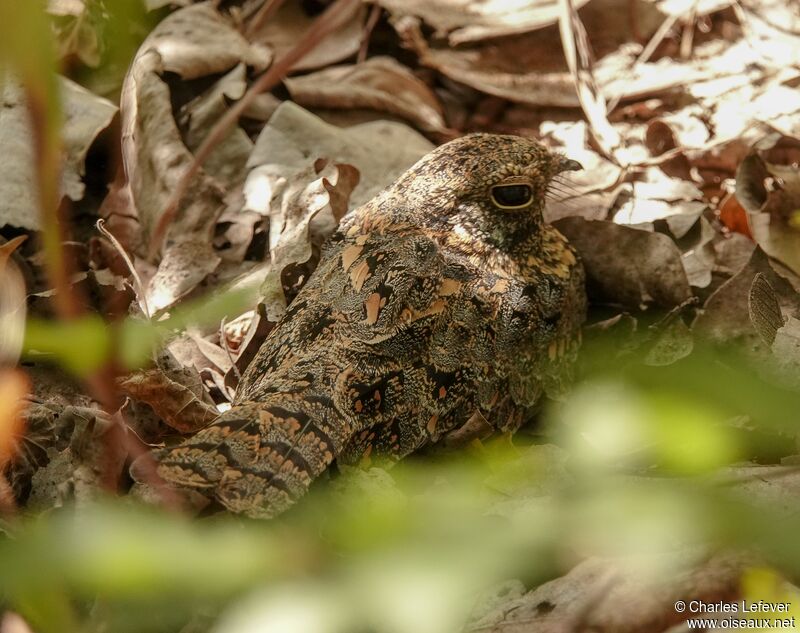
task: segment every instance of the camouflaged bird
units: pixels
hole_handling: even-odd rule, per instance
[[[579,164],[552,153],[535,141],[513,136],[474,134],[457,139],[433,150],[375,198],[346,216],[323,250],[320,264],[264,343],[243,376],[232,409],[182,444],[156,452],[160,475],[171,484],[196,489],[231,510],[255,517],[272,517],[294,504],[333,462],[355,464],[372,455],[397,460],[426,445],[451,440],[466,441],[488,422],[495,431],[514,432],[544,393],[560,392],[578,347],[586,306],[583,269],[571,247],[556,229],[544,223],[542,213],[551,179],[562,171],[581,168]]]

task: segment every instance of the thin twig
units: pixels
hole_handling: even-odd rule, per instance
[[[356,62],[359,64],[364,62],[367,57],[371,35],[382,13],[382,7],[378,4],[374,4],[371,9],[363,31],[361,43]]]
[[[250,20],[244,35],[249,39],[252,39],[253,37],[267,21],[271,17],[278,11],[285,1],[286,0],[266,0],[262,6],[254,16]]]
[[[121,244],[117,239],[105,226],[105,220],[99,219],[96,224],[97,230],[108,239],[125,262],[131,274],[133,282],[133,287],[146,318],[150,319],[152,315],[149,308],[143,283],[130,258]]]
[[[293,66],[315,48],[318,43],[339,26],[343,17],[348,16],[351,10],[360,3],[360,0],[336,0],[327,10],[316,19],[298,42],[282,57],[260,76],[243,97],[226,112],[213,127],[196,153],[193,161],[180,180],[175,189],[151,236],[149,247],[149,253],[152,258],[157,254],[168,228],[176,216],[179,204],[205,161],[230,129],[237,123],[239,118],[255,100],[259,94],[271,89],[286,76]]]

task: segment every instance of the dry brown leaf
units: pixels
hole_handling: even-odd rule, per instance
[[[739,166],[736,175],[736,197],[748,214],[751,231],[757,243],[772,257],[777,259],[796,272],[800,272],[800,174],[796,166],[800,160],[800,140],[775,134],[767,137],[757,144]]]
[[[379,56],[355,65],[336,66],[303,76],[285,80],[285,84],[295,102],[306,108],[366,108],[388,113],[406,119],[421,129],[430,132],[442,132],[446,130],[443,112],[439,101],[427,85],[416,77],[408,68],[391,58]]]
[[[310,70],[327,66],[341,61],[358,52],[361,44],[366,16],[366,7],[356,4],[349,15],[343,19],[343,23],[338,29],[322,40],[292,68],[293,71]],[[257,32],[252,35],[253,39],[269,48],[277,60],[294,46],[297,41],[307,30],[315,18],[306,13],[301,2],[285,1],[276,14],[266,21]]]
[[[3,207],[0,213],[0,225],[10,225],[33,230],[41,229],[33,175],[34,147],[31,141],[33,137],[23,94],[18,84],[8,76],[0,85],[3,106],[0,110],[0,145],[3,149],[0,165],[0,197],[3,201]],[[62,135],[65,155],[62,183],[62,193],[75,201],[83,198],[85,188],[82,180],[86,155],[98,134],[110,124],[117,111],[116,107],[109,101],[93,94],[66,78],[59,78],[64,115]]]
[[[716,290],[707,300],[703,310],[694,321],[692,328],[696,335],[714,343],[727,343],[738,341],[742,343],[747,351],[758,353],[765,351],[765,343],[754,328],[750,313],[750,294],[755,277],[760,274],[771,286],[784,317],[796,317],[800,315],[800,297],[790,283],[773,269],[767,255],[758,247],[753,253],[747,265],[740,271]]]
[[[554,223],[576,249],[583,260],[587,273],[587,289],[600,301],[614,303],[637,309],[652,303],[669,308],[682,304],[691,297],[690,286],[681,261],[681,253],[673,241],[665,235],[605,221],[588,221],[578,217],[566,217]]]
[[[393,23],[406,45],[419,55],[421,64],[435,69],[448,77],[486,93],[521,103],[567,107],[576,107],[580,105],[572,77],[565,62],[558,27],[554,24],[536,31],[454,48],[435,42],[429,42],[423,37],[419,19],[410,16],[396,18]],[[639,1],[632,4],[626,0],[594,0],[580,9],[579,14],[586,27],[589,40],[600,58],[633,39],[629,17],[632,10],[641,34],[653,33],[664,16],[651,3]],[[620,70],[617,64],[607,77],[617,78],[628,69]],[[595,78],[607,97],[605,78],[596,73]],[[633,58],[629,53],[624,57],[629,68]]]
[[[758,272],[755,276],[752,283],[748,299],[748,309],[752,325],[763,341],[768,345],[772,345],[776,337],[777,332],[784,326],[784,320],[777,297],[774,290],[763,273]]]
[[[208,396],[196,370],[181,366],[171,354],[165,352],[159,356],[158,367],[136,372],[118,381],[119,386],[124,393],[134,399],[148,404],[159,417],[169,426],[181,432],[188,433],[196,431],[209,423],[218,415],[218,411]]]
[[[145,244],[164,211],[175,187],[194,158],[184,144],[171,111],[170,90],[158,75],[163,71],[158,54],[151,52],[138,57],[129,85],[135,90],[131,96],[132,111],[123,111],[133,130],[124,148],[124,156],[133,202],[142,230]],[[182,200],[176,219],[169,228],[161,262],[147,289],[147,303],[152,313],[169,306],[196,287],[221,262],[210,244],[214,223],[223,209],[221,188],[205,171],[200,170],[194,185]]]

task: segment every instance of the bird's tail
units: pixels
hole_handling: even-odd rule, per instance
[[[176,446],[155,451],[159,475],[169,483],[181,487],[191,488],[216,499],[231,511],[257,518],[270,518],[284,511],[305,494],[311,484],[334,460],[352,438],[351,426],[329,406],[286,394],[276,394],[262,402],[248,402],[235,405],[210,425]]]

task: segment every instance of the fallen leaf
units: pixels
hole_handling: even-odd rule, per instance
[[[681,254],[674,242],[665,235],[604,221],[588,221],[578,217],[566,217],[554,223],[576,249],[584,264],[587,274],[587,289],[597,300],[619,304],[636,309],[653,303],[662,307],[670,308],[681,304],[691,298],[691,291],[681,260]]]
[[[359,182],[350,197],[350,208],[354,208],[369,200],[381,190],[395,180],[420,158],[434,148],[433,144],[406,125],[385,120],[361,124],[344,130],[328,124],[292,102],[284,102],[275,112],[259,136],[247,166],[251,169],[245,188],[247,199],[246,207],[255,210],[266,209],[272,194],[273,182],[306,168],[318,158],[327,158],[333,161],[352,165],[358,169],[360,175]]]
[[[136,133],[131,136],[124,155],[133,202],[146,244],[165,210],[175,188],[193,160],[193,156],[184,144],[171,111],[170,90],[157,74],[163,70],[159,56],[152,52],[139,58],[133,71],[135,77],[130,84],[135,90],[130,104],[136,103],[133,112],[123,110],[126,117],[136,117],[128,122]],[[193,185],[182,199],[175,220],[168,229],[162,258],[157,271],[147,286],[147,303],[152,313],[169,306],[196,287],[221,262],[211,246],[211,235],[216,221],[223,209],[223,192],[216,181],[201,168]]]
[[[758,274],[769,284],[774,293],[780,307],[781,314],[786,317],[800,315],[800,297],[790,283],[773,269],[767,256],[762,249],[757,248],[753,253],[747,265],[735,275],[716,290],[708,299],[692,325],[692,329],[698,337],[713,343],[726,343],[741,342],[747,350],[758,353],[764,351],[764,343],[754,327],[750,314],[750,295],[754,280]]]
[[[210,423],[219,413],[204,388],[196,370],[181,366],[173,356],[166,352],[160,355],[155,368],[136,372],[119,380],[118,385],[125,394],[150,406],[157,415],[169,426],[183,433],[194,432]]]
[[[489,94],[520,103],[566,107],[578,107],[580,103],[572,78],[564,59],[561,40],[555,19],[549,26],[534,31],[481,42],[475,42],[455,48],[424,38],[419,18],[399,12],[393,23],[404,44],[419,56],[421,64],[435,69],[450,78]],[[588,38],[594,46],[599,59],[633,38],[627,12],[633,11],[639,31],[645,35],[654,32],[664,15],[651,3],[638,1],[631,5],[625,0],[594,0],[581,7],[578,13],[586,27]],[[601,62],[595,66],[595,77],[606,98],[617,98],[618,92],[608,89],[605,84],[621,75],[627,79],[633,58],[629,53],[624,57],[627,68],[620,68],[621,62],[615,60],[600,76]]]
[[[559,0],[527,0],[499,3],[494,0],[373,0],[396,17],[412,15],[420,18],[443,35],[448,35],[449,45],[454,46],[469,42],[534,31],[557,22],[559,14]],[[576,0],[574,4],[578,9],[590,0]]]
[[[272,58],[269,50],[258,44],[248,42],[231,21],[218,11],[208,2],[201,2],[180,9],[170,14],[156,26],[141,45],[133,62],[134,68],[142,57],[153,52],[159,54],[163,70],[176,73],[185,80],[226,72],[240,63],[262,70],[269,66]]]
[[[778,332],[785,324],[775,292],[764,274],[759,271],[753,279],[748,299],[748,309],[752,325],[763,341],[768,345],[772,345]]]
[[[34,147],[30,140],[33,136],[23,93],[16,81],[7,76],[0,86],[3,104],[0,114],[0,146],[4,147],[0,164],[0,196],[4,201],[0,217],[0,225],[6,224],[32,230],[40,230],[40,224],[33,173],[33,157]],[[62,178],[62,193],[75,202],[83,197],[85,188],[82,180],[86,155],[98,134],[110,124],[117,111],[116,107],[110,102],[89,92],[66,78],[59,78],[64,115],[62,136],[65,156]]]
[[[380,56],[371,58],[360,64],[330,67],[317,72],[284,80],[285,84],[294,101],[305,108],[366,108],[388,113],[405,119],[428,132],[442,132],[446,130],[443,112],[437,98],[426,84],[419,79],[406,67],[389,57]]]
[[[773,134],[761,140],[740,164],[736,174],[736,198],[748,214],[750,228],[755,240],[767,254],[777,259],[796,272],[800,272],[800,174],[796,166],[800,160],[800,140]]]
[[[238,100],[243,96],[247,88],[245,64],[239,64],[216,82],[206,91],[182,107],[176,120],[184,132],[184,140],[189,151],[193,153],[197,151],[213,126],[228,110],[231,102]],[[254,144],[242,128],[235,125],[216,146],[203,165],[203,169],[224,187],[225,191],[230,194],[239,193],[238,189],[246,175],[246,164]]]
[[[319,68],[338,62],[357,53],[361,45],[367,8],[356,3],[350,13],[342,18],[341,26],[319,42],[315,47],[291,68],[294,72]],[[290,1],[282,4],[281,8],[252,35],[252,39],[271,50],[275,58],[280,58],[293,47],[300,38],[308,29],[315,18],[305,12],[303,3]]]

